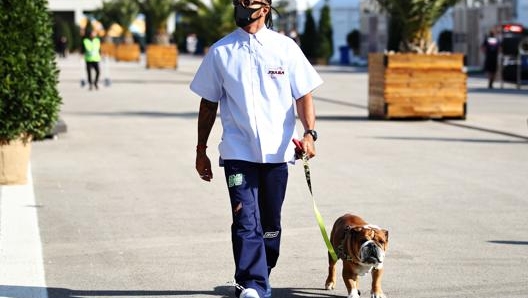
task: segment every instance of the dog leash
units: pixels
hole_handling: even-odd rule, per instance
[[[302,157],[304,168],[305,175],[307,183],[311,196],[313,204],[313,208],[316,219],[322,235],[324,241],[327,247],[329,253],[334,262],[338,260],[338,258],[328,236],[323,219],[317,207],[314,195],[313,194],[311,183],[311,178],[309,165],[308,161],[308,157],[306,152],[302,151]],[[294,139],[293,141],[298,148],[300,142]]]

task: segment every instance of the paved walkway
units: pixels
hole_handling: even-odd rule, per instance
[[[187,87],[201,58],[182,55],[178,70],[146,70],[143,63],[108,63],[106,76],[112,84],[91,92],[79,85],[84,72],[79,56],[58,61],[61,69],[60,91],[64,99],[61,115],[69,128],[56,139],[33,143],[31,174],[34,182],[23,187],[0,187],[0,297],[231,297],[234,291],[226,282],[232,279],[233,269],[229,235],[230,211],[221,168],[215,167],[212,183],[201,182],[194,170],[198,99]],[[528,89],[517,90],[510,86],[503,90],[487,90],[485,79],[469,78],[468,120],[464,121],[375,121],[367,119],[367,73],[361,69],[330,66],[318,68],[326,83],[314,93],[318,118],[318,156],[311,161],[313,187],[319,208],[329,229],[335,218],[347,212],[359,214],[367,220],[390,230],[390,243],[383,286],[389,297],[526,297],[528,274],[528,184]],[[345,297],[346,291],[341,279],[333,292],[322,291],[327,267],[325,248],[315,221],[301,165],[292,166],[284,214],[283,251],[271,278],[275,297]],[[219,121],[211,134],[209,151],[212,161],[219,159],[216,148],[221,132]],[[368,297],[370,278],[365,276],[360,287]]]

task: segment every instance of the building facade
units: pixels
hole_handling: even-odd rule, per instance
[[[62,19],[67,22],[70,22],[76,24],[80,24],[85,14],[93,11],[102,6],[103,0],[49,0],[49,10],[56,16]]]

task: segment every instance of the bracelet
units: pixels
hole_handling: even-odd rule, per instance
[[[207,145],[202,144],[198,144],[196,147],[196,151],[205,151],[207,149]]]

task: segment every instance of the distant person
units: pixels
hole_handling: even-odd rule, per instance
[[[188,53],[195,54],[197,51],[198,40],[196,34],[192,33],[188,35],[186,39],[186,49]]]
[[[66,57],[67,45],[67,39],[65,36],[61,36],[58,41],[58,49],[59,55],[61,58],[65,58]]]
[[[296,42],[296,44],[300,45],[300,39],[298,34],[296,30],[294,29],[293,29],[289,32],[288,36]]]
[[[86,63],[87,77],[88,75],[89,90],[92,90],[93,88],[98,89],[98,82],[100,74],[100,69],[99,64],[101,60],[101,45],[100,40],[97,36],[96,32],[93,31],[88,33],[86,37],[83,40],[83,44],[84,58]],[[95,78],[96,79],[92,80],[92,68],[95,72]]]
[[[500,43],[499,39],[495,36],[495,32],[492,28],[482,44],[481,48],[485,55],[484,70],[487,74],[488,78],[488,88],[491,89],[493,88],[493,84],[495,79],[498,65],[498,56],[500,48]]]

